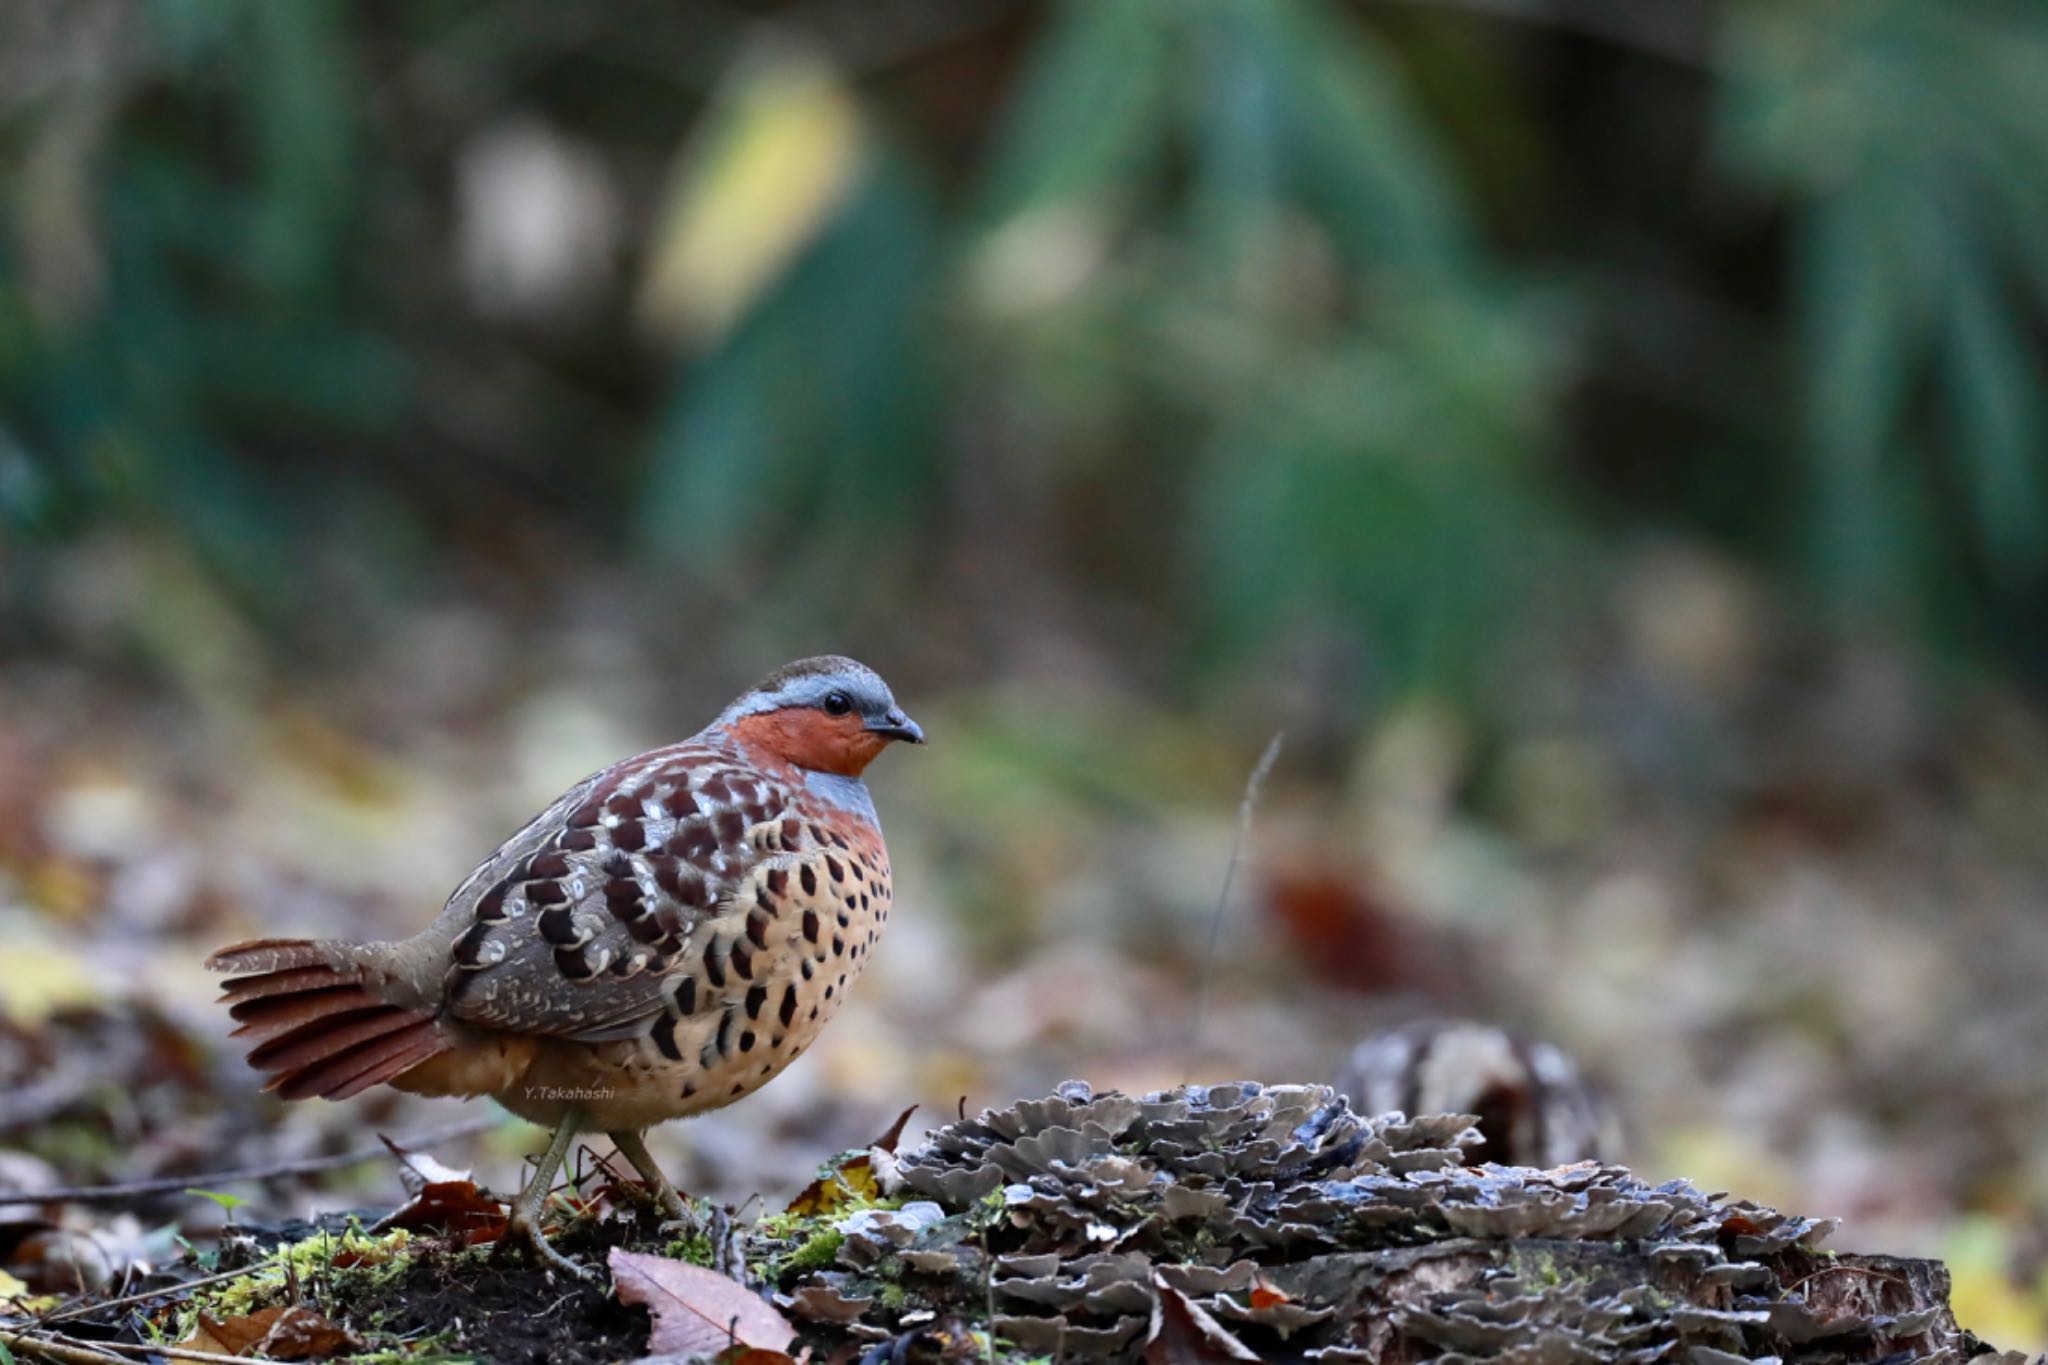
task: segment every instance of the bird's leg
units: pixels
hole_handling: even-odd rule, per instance
[[[646,1148],[643,1130],[621,1130],[609,1134],[618,1149],[652,1188],[656,1201],[671,1220],[682,1224],[686,1236],[707,1235],[711,1243],[713,1268],[744,1284],[750,1282],[737,1227],[726,1211],[713,1203],[707,1219],[701,1221],[659,1168]]]
[[[646,1147],[642,1130],[617,1130],[609,1134],[616,1147],[650,1188],[657,1204],[667,1218],[695,1227],[689,1207],[661,1170]]]
[[[579,1279],[592,1279],[595,1275],[547,1244],[541,1224],[541,1211],[557,1173],[572,1146],[580,1126],[581,1112],[571,1105],[564,1113],[534,1173],[515,1201],[508,1216],[508,1226],[500,1246],[521,1246],[531,1251],[542,1264],[565,1272]]]

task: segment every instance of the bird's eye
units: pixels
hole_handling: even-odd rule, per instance
[[[823,702],[823,708],[830,716],[841,716],[848,714],[852,709],[852,701],[845,692],[836,690],[827,694]]]

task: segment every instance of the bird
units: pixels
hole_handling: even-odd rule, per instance
[[[489,1097],[514,1114],[551,1130],[550,1141],[509,1212],[506,1242],[580,1278],[587,1273],[545,1241],[540,1208],[578,1133],[605,1131],[670,1218],[689,1221],[688,1207],[646,1150],[648,1127],[723,1107],[762,1087],[804,1051],[843,1003],[885,928],[893,896],[889,856],[863,772],[885,747],[926,738],[875,671],[847,657],[804,658],[772,671],[690,739],[620,760],[577,783],[500,845],[461,882],[426,929],[390,943],[274,938],[241,942],[212,953],[207,966],[229,975],[221,995],[267,1087],[287,1099],[347,1099],[379,1083],[424,1096]]]

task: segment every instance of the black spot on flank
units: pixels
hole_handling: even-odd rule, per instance
[[[489,936],[492,927],[486,923],[479,923],[472,926],[457,942],[453,950],[454,963],[459,967],[474,968],[482,965],[480,958],[482,946]]]
[[[829,999],[833,998],[835,991],[835,986],[829,983],[825,989],[824,994],[825,998]]]
[[[850,927],[850,915],[844,908],[835,913],[835,918],[838,924],[842,929]]]
[[[812,980],[814,973],[814,960],[805,957],[800,963],[800,970],[802,977],[805,981]]]
[[[626,820],[611,829],[612,844],[615,848],[628,851],[637,851],[645,845],[645,831],[640,822],[633,820]]]
[[[801,929],[804,938],[814,944],[818,942],[820,930],[820,924],[819,919],[815,911],[807,908],[802,912]]]
[[[738,975],[743,979],[751,980],[753,973],[753,951],[748,943],[734,943],[731,952],[731,964]]]
[[[814,1021],[818,1019],[819,1015],[819,1008],[814,1005],[808,1013],[807,1020]]]
[[[796,989],[793,982],[785,985],[778,1011],[778,1017],[784,1028],[789,1027],[793,1020],[798,1002]]]
[[[842,936],[835,934],[832,941],[832,951],[835,956],[843,956],[845,952],[845,942]]]
[[[537,906],[559,905],[567,900],[567,892],[558,881],[529,882],[525,888],[526,899],[530,905]]]
[[[589,851],[596,847],[596,834],[593,829],[585,827],[567,829],[556,841],[557,848],[568,851]]]
[[[828,835],[822,826],[814,822],[808,825],[808,831],[813,842],[821,847],[828,842]]]
[[[763,948],[767,947],[768,916],[762,915],[750,914],[747,921],[746,930],[748,937],[759,947]]]
[[[757,1041],[756,1034],[751,1030],[743,1030],[740,1036],[739,1043],[739,1049],[742,1053],[749,1052],[753,1049]]]
[[[548,851],[537,855],[529,862],[528,875],[535,879],[555,879],[564,876],[567,871],[567,860],[559,851]]]
[[[780,829],[782,841],[785,847],[793,848],[799,841],[802,835],[802,823],[793,818],[785,818],[781,823]]]
[[[564,906],[544,911],[538,916],[536,921],[539,934],[547,942],[557,945],[570,945],[577,942],[577,934],[574,926],[572,912],[569,907]]]
[[[697,1087],[694,1082],[685,1084],[681,1092],[681,1098],[686,1099],[692,1098],[697,1092]]]
[[[832,843],[838,848],[842,850],[850,850],[850,844],[844,835],[836,832],[832,836]]]
[[[737,1096],[743,1093],[745,1085],[741,1082],[735,1082],[730,1088],[729,1094],[733,1096]]]
[[[788,883],[788,873],[786,868],[777,868],[769,871],[766,876],[765,883],[767,890],[773,894],[778,896],[786,894]]]
[[[865,882],[865,874],[859,862],[849,863],[849,869],[853,877],[856,882]]]
[[[694,977],[687,976],[674,988],[673,997],[676,1008],[681,1015],[688,1016],[694,1014],[697,1002],[697,984]]]
[[[818,889],[818,884],[815,868],[809,863],[805,863],[800,870],[800,878],[802,889],[806,895],[815,895]]]
[[[595,975],[595,971],[584,955],[581,949],[570,947],[558,947],[554,953],[554,959],[559,973],[565,978],[571,980],[587,980]]]
[[[729,1054],[732,1030],[735,1018],[734,1012],[728,1009],[722,1016],[715,1040],[716,1051],[722,1055]]]
[[[826,859],[826,865],[832,881],[839,882],[845,879],[845,866],[835,858],[828,855]]]
[[[713,988],[722,988],[726,981],[724,960],[720,953],[715,949],[706,955],[705,964],[706,979]]]
[[[858,900],[859,906],[862,911],[867,911],[870,907],[870,899],[868,893],[864,892],[859,894]]]
[[[765,986],[757,984],[749,988],[744,1000],[744,1008],[749,1019],[757,1019],[766,1002],[767,991]]]
[[[697,803],[688,791],[680,788],[669,793],[662,801],[663,809],[672,817],[679,820],[696,814],[700,811]]]

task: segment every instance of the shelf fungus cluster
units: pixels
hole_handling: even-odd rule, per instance
[[[1961,1361],[1987,1349],[1957,1328],[1946,1306],[1946,1277],[1938,1264],[1818,1251],[1832,1224],[1702,1193],[1684,1181],[1651,1186],[1620,1167],[1589,1162],[1546,1170],[1467,1164],[1480,1140],[1467,1116],[1363,1117],[1327,1087],[1229,1084],[1131,1096],[1067,1082],[1054,1094],[944,1126],[920,1148],[875,1166],[884,1201],[836,1220],[830,1251],[782,1274],[777,1303],[824,1338],[902,1341],[922,1326],[959,1341],[958,1325],[986,1323],[1005,1349],[1066,1359],[1583,1365],[1598,1361],[1724,1365],[1745,1361],[1860,1362]]]

